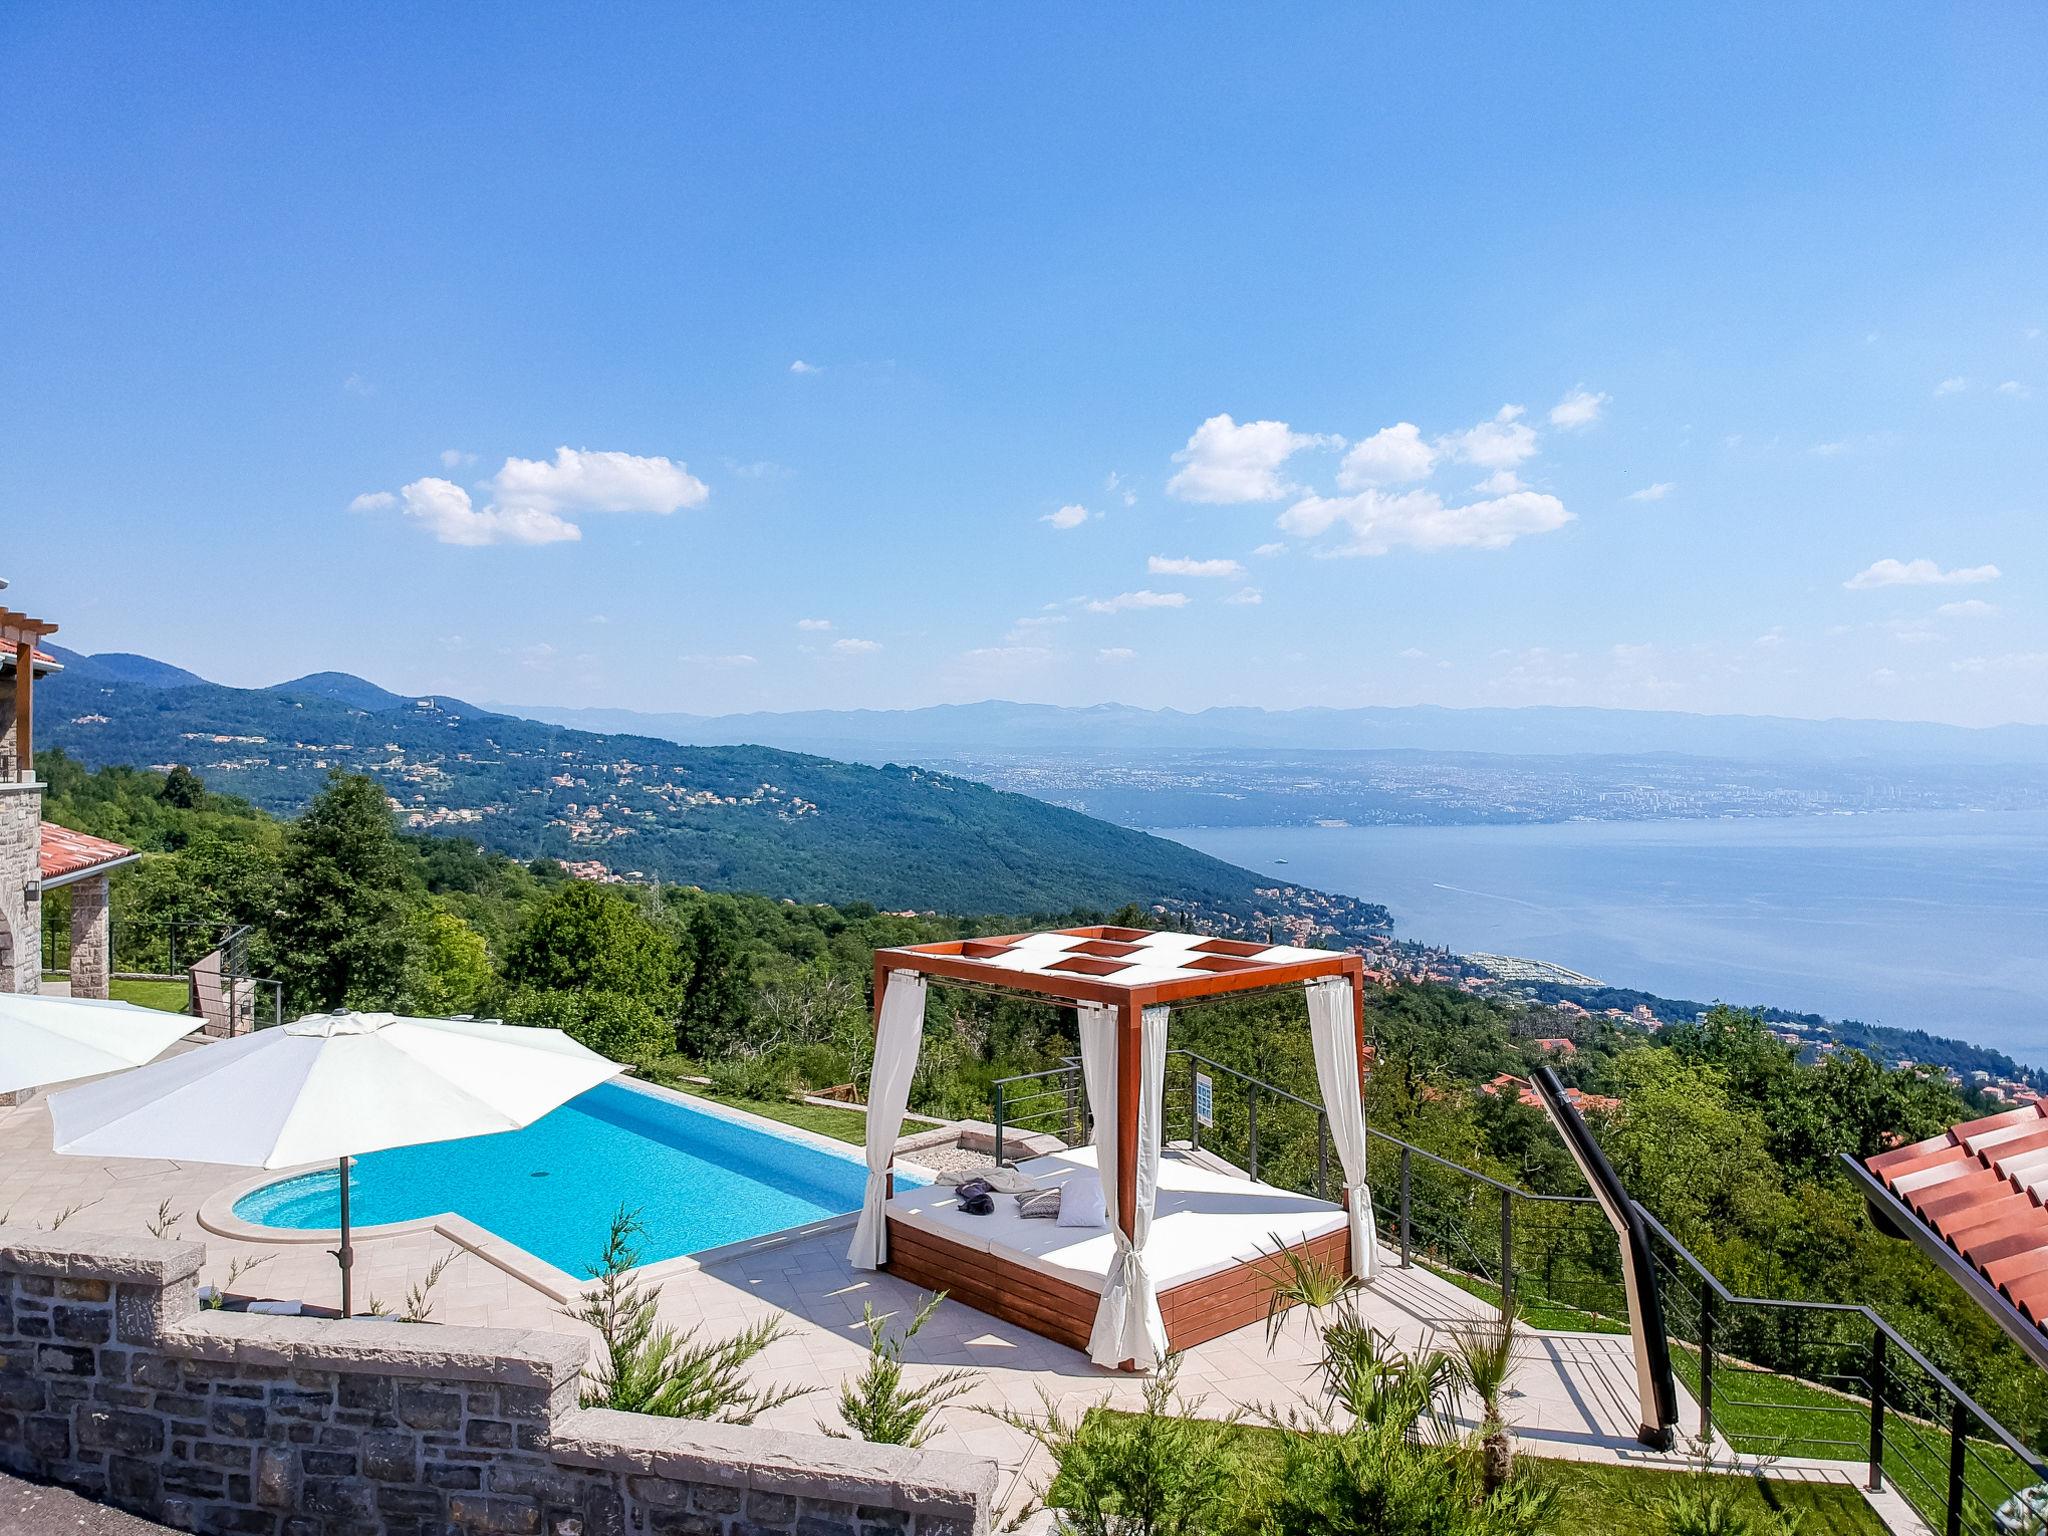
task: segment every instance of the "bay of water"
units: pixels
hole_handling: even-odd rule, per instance
[[[1386,904],[1403,939],[1552,961],[1608,982],[1671,997],[1758,1004],[1928,1031],[1995,1047],[2030,1065],[2048,1066],[2048,813],[1930,812],[1758,820],[1595,822],[1516,826],[1181,828],[1162,834],[1254,871]]]

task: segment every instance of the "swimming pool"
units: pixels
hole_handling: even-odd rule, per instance
[[[859,1210],[867,1174],[859,1148],[830,1148],[665,1096],[610,1082],[585,1093],[522,1131],[376,1152],[355,1160],[351,1178],[351,1219],[357,1226],[412,1221],[453,1211],[574,1276],[588,1275],[603,1249],[610,1221],[621,1205],[638,1211],[643,1264],[693,1253]],[[339,1226],[339,1172],[330,1168],[264,1185],[235,1201],[234,1216],[255,1225],[289,1230]],[[924,1183],[927,1177],[899,1167],[899,1183]]]

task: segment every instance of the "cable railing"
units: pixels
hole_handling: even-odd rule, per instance
[[[219,921],[175,919],[124,922],[117,912],[109,916],[112,981],[184,982],[188,990],[188,1010],[204,1020],[209,1034],[233,1035],[282,1023],[284,986],[278,979],[254,975],[250,925]],[[67,978],[71,970],[71,930],[62,913],[46,910],[42,928],[42,962],[45,973]]]
[[[1863,1305],[1738,1296],[1638,1203],[1649,1230],[1675,1376],[1693,1400],[1688,1431],[1747,1455],[1860,1464],[1872,1490],[1892,1486],[1940,1536],[2048,1536],[2048,1466],[1877,1313]],[[1512,1307],[1532,1327],[1554,1331],[1627,1332],[1628,1310],[1619,1243],[1593,1197],[1533,1192],[1381,1131],[1368,1128],[1368,1168],[1380,1241],[1404,1268],[1420,1266],[1495,1306]],[[1332,1175],[1328,1116],[1318,1104],[1189,1051],[1168,1051],[1163,1140],[1221,1158],[1256,1180],[1329,1198]],[[1078,1061],[995,1083],[993,1107],[999,1160],[1018,1150],[1017,1131],[1047,1133],[1072,1146],[1087,1141],[1092,1125]]]

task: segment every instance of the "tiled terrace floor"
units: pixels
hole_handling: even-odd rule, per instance
[[[24,1106],[0,1109],[0,1216],[20,1225],[48,1224],[69,1208],[74,1229],[127,1237],[145,1233],[165,1201],[177,1218],[175,1235],[207,1244],[204,1282],[224,1284],[234,1259],[266,1261],[237,1281],[240,1292],[333,1304],[337,1267],[320,1245],[236,1242],[201,1231],[192,1215],[206,1197],[251,1176],[232,1166],[63,1158],[51,1152],[49,1118],[40,1095]],[[756,1363],[759,1379],[820,1389],[775,1411],[765,1422],[798,1429],[835,1421],[835,1389],[864,1359],[860,1322],[864,1303],[901,1312],[915,1305],[917,1292],[888,1276],[854,1271],[845,1264],[847,1232],[835,1229],[763,1248],[664,1280],[661,1309],[666,1321],[719,1335],[771,1314],[783,1315],[790,1331]],[[1046,1474],[1028,1437],[980,1409],[1036,1411],[1047,1396],[1069,1413],[1101,1401],[1136,1403],[1141,1388],[1135,1378],[1097,1370],[1083,1355],[961,1306],[944,1306],[907,1352],[914,1370],[971,1367],[977,1374],[971,1394],[949,1408],[933,1446],[992,1457],[1003,1469],[1007,1513],[1020,1511]],[[1674,1463],[1636,1444],[1633,1371],[1626,1337],[1531,1333],[1511,1392],[1510,1417],[1531,1453],[1564,1458]],[[584,1331],[541,1292],[436,1233],[358,1242],[356,1296],[397,1304],[437,1259],[454,1254],[434,1293],[434,1322]],[[1269,1351],[1261,1328],[1250,1327],[1187,1352],[1179,1381],[1184,1398],[1204,1400],[1210,1412],[1298,1406],[1312,1387],[1313,1339],[1305,1320],[1295,1320]],[[1367,1315],[1404,1348],[1426,1346],[1446,1326],[1491,1309],[1426,1271],[1389,1267],[1368,1292]],[[1684,1401],[1682,1423],[1697,1423],[1697,1405]]]

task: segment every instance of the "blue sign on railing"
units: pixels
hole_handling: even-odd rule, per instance
[[[1197,1073],[1194,1078],[1194,1104],[1196,1123],[1203,1127],[1214,1128],[1213,1081],[1208,1074]]]

